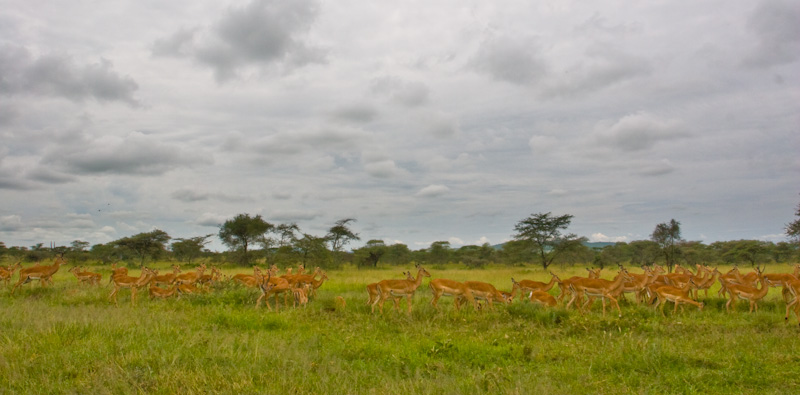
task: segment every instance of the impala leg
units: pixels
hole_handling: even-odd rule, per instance
[[[132,307],[135,307],[135,300],[137,288],[135,287],[131,287],[131,299]]]

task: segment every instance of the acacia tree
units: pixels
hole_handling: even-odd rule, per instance
[[[345,219],[342,219],[335,222],[334,226],[329,229],[328,233],[325,237],[330,244],[334,262],[334,266],[337,266],[341,250],[345,245],[351,241],[357,241],[361,238],[346,225],[351,222],[356,222],[356,219],[350,218]]]
[[[150,232],[145,232],[141,233],[114,241],[113,244],[126,249],[134,253],[140,259],[140,266],[143,266],[144,262],[147,257],[157,258],[161,253],[165,251],[165,245],[172,238],[164,231],[157,229]]]
[[[671,273],[673,269],[680,251],[678,244],[682,241],[681,236],[680,222],[673,219],[671,219],[669,223],[663,223],[657,224],[651,236],[651,240],[658,244],[665,259],[668,270]]]
[[[511,237],[518,241],[523,241],[528,244],[528,248],[538,257],[543,268],[547,269],[560,254],[579,245],[588,239],[583,237],[579,237],[573,233],[563,234],[569,226],[574,216],[569,214],[558,216],[554,216],[549,212],[534,214],[520,221],[515,225],[514,229],[517,233]]]
[[[194,259],[201,255],[203,248],[211,241],[207,240],[214,234],[207,234],[209,235],[195,237],[186,239],[182,238],[177,238],[176,241],[171,244],[171,248],[176,257],[181,260],[185,260],[190,265]]]
[[[388,249],[383,240],[374,239],[368,241],[364,247],[354,250],[354,260],[358,266],[367,266],[376,267],[381,258],[387,253]]]
[[[249,246],[255,243],[264,243],[265,239],[265,234],[275,227],[266,221],[259,215],[252,217],[248,214],[240,214],[221,225],[218,235],[221,241],[233,251],[241,251],[240,264],[247,265],[249,262],[248,250]]]

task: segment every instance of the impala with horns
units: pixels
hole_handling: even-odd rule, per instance
[[[20,269],[19,274],[19,279],[10,293],[13,295],[15,291],[19,286],[38,279],[42,287],[46,286],[47,282],[52,284],[52,276],[59,270],[60,266],[67,263],[62,254],[57,257],[52,265],[38,265],[31,267]]]
[[[378,286],[380,297],[377,301],[373,302],[372,309],[373,313],[376,303],[380,308],[381,313],[383,313],[383,307],[385,300],[391,297],[406,297],[408,315],[412,310],[412,302],[413,296],[420,285],[422,281],[422,277],[430,277],[430,273],[418,264],[415,266],[418,270],[417,275],[414,281],[406,280],[383,280],[378,282]],[[395,307],[399,312],[399,303]]]

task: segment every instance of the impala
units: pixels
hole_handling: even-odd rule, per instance
[[[469,290],[475,300],[485,300],[487,303],[489,308],[492,309],[494,301],[501,303],[510,303],[511,301],[491,284],[483,282],[471,281],[465,281],[464,284]],[[460,305],[466,301],[465,297],[460,297],[456,299]]]
[[[718,279],[721,274],[716,267],[710,272],[710,277],[698,284],[696,288],[697,294],[696,296],[699,298],[699,290],[705,290],[705,299],[709,298],[708,297],[708,291]]]
[[[293,308],[299,304],[300,306],[305,307],[309,301],[308,297],[311,289],[311,284],[304,283],[302,286],[296,287],[292,289],[292,293],[294,300]]]
[[[206,268],[206,264],[202,264],[197,267],[195,271],[183,273],[176,276],[175,281],[178,285],[185,285],[183,284],[193,285],[197,282],[202,275]]]
[[[157,297],[163,299],[168,298],[176,294],[179,285],[173,285],[168,289],[164,289],[156,286],[154,280],[150,285],[148,289],[150,299]]]
[[[172,265],[172,272],[161,275],[156,275],[153,280],[153,284],[174,284],[177,275],[181,273],[180,267],[177,265]]]
[[[675,304],[673,314],[677,313],[678,306],[682,303],[691,304],[697,306],[701,311],[704,307],[703,303],[697,302],[689,297],[692,287],[697,285],[692,278],[684,286],[679,288],[677,287],[666,285],[661,286],[654,289],[658,301],[654,307],[654,309],[661,305],[661,312],[664,317],[664,307],[669,300]]]
[[[261,274],[261,269],[254,265],[254,275],[242,274],[237,274],[232,277],[232,280],[240,283],[244,285],[249,288],[258,287],[260,283],[257,279],[257,276]]]
[[[17,287],[33,280],[38,280],[43,288],[48,282],[52,283],[51,277],[59,270],[60,266],[66,263],[63,254],[56,258],[54,263],[51,265],[41,266],[37,265],[29,268],[20,269],[19,274],[19,279],[12,290],[11,294],[13,295]]]
[[[135,299],[137,290],[146,285],[152,280],[155,275],[153,271],[143,266],[141,274],[138,278],[125,275],[118,275],[111,278],[114,285],[114,289],[109,296],[109,300],[113,298],[114,303],[118,306],[117,299],[117,294],[121,288],[129,288],[131,291],[131,300],[132,306],[135,306]]]
[[[613,296],[618,298],[625,299],[625,293],[633,293],[635,301],[639,303],[645,299],[645,287],[649,284],[654,281],[657,276],[658,275],[648,269],[642,268],[646,271],[642,274],[627,273],[631,280],[623,282],[623,285]]]
[[[527,294],[537,290],[547,292],[556,284],[556,276],[551,271],[551,280],[547,283],[524,279],[516,283],[512,277],[512,283],[515,283],[519,285],[520,291],[522,291],[522,294],[520,294],[520,300],[522,300],[523,294]]]
[[[101,278],[101,274],[84,271],[81,271],[80,267],[75,266],[69,269],[68,272],[72,273],[76,278],[79,282],[79,284],[84,284],[95,285],[99,284]]]
[[[740,299],[748,300],[750,305],[750,310],[751,314],[755,308],[756,313],[758,310],[758,306],[757,302],[765,297],[769,290],[769,281],[763,276],[763,272],[757,267],[756,272],[757,282],[760,282],[760,288],[757,288],[746,285],[738,284],[728,284],[728,291],[730,295],[730,299],[726,304],[726,310],[730,313],[730,306],[733,302],[735,309],[735,304]]]
[[[572,295],[572,291],[570,287],[571,283],[580,279],[585,279],[584,277],[576,276],[572,277],[557,283],[561,292],[556,300],[560,303],[568,293],[569,294]],[[593,269],[585,268],[589,272],[588,277],[590,279],[598,279],[600,272],[603,268]]]
[[[373,302],[372,309],[373,313],[376,304],[378,304],[382,313],[385,300],[390,297],[399,297],[406,296],[408,314],[410,314],[412,309],[411,305],[413,296],[422,281],[422,276],[430,277],[430,274],[422,267],[417,264],[418,271],[417,276],[414,281],[406,280],[383,280],[378,282],[378,286],[380,297],[377,301]],[[399,302],[395,306],[399,312]]]
[[[0,277],[4,282],[7,288],[13,275],[16,270],[21,268],[21,264],[19,260],[15,265],[7,267],[0,267]]]
[[[794,307],[793,311],[800,321],[800,280],[796,279],[787,282],[786,286],[791,296],[790,301],[787,303],[785,319],[788,323],[789,318],[790,310]],[[800,267],[800,265],[797,266]]]
[[[329,279],[326,272],[323,271],[319,280],[316,280],[312,279],[310,283],[307,283],[307,285],[310,285],[310,296],[315,297],[316,295],[317,289],[319,289],[325,281]]]
[[[208,286],[219,280],[221,276],[221,272],[216,266],[212,266],[210,274],[203,274],[197,279],[197,284],[201,286]]]
[[[555,307],[557,304],[556,298],[547,292],[538,290],[531,292],[529,298],[530,302],[534,303],[538,303],[548,307]]]
[[[268,273],[268,277],[265,278],[259,274],[257,277],[261,294],[257,300],[256,308],[260,307],[261,302],[263,299],[271,312],[272,308],[269,302],[269,296],[276,295],[274,296],[277,311],[279,307],[278,294],[284,294],[284,305],[287,306],[287,297],[292,288],[289,283],[285,278],[272,276],[272,269]]]
[[[371,283],[366,286],[368,294],[368,298],[367,305],[370,306],[374,304],[380,297],[380,292],[378,288],[378,282],[374,283]],[[407,280],[414,281],[413,273],[404,271],[402,275],[405,275]],[[400,298],[395,298],[395,304],[399,303],[398,300]]]
[[[571,301],[567,304],[567,308],[573,303],[580,294],[591,297],[583,306],[589,305],[595,297],[602,297],[603,313],[605,316],[606,306],[606,299],[608,299],[615,305],[618,310],[619,317],[622,316],[620,307],[616,299],[611,295],[622,287],[624,282],[630,280],[626,270],[622,267],[613,281],[602,279],[582,279],[572,282],[570,285],[573,295]]]
[[[430,303],[438,311],[438,301],[441,296],[450,296],[454,297],[454,305],[456,310],[460,310],[461,305],[460,300],[464,299],[472,304],[474,309],[477,311],[478,307],[471,291],[464,283],[448,279],[441,278],[433,279],[429,282],[429,287],[433,293],[433,297]]]
[[[786,273],[767,273],[763,275],[765,279],[769,282],[771,287],[782,287],[782,296],[784,301],[788,303],[791,299],[791,295],[790,291],[786,284],[797,279],[796,274]],[[798,271],[796,268],[795,273]]]

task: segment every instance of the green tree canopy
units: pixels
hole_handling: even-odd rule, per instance
[[[154,259],[158,257],[161,253],[165,251],[165,245],[171,238],[167,233],[158,229],[148,232],[141,233],[114,241],[113,244],[119,247],[124,248],[132,252],[138,258],[142,267],[146,258],[150,257]]]
[[[248,214],[240,214],[221,225],[218,235],[221,241],[233,251],[241,251],[240,264],[245,265],[249,264],[248,248],[255,243],[264,243],[266,233],[274,229],[273,225],[266,221],[259,215],[252,217]]]
[[[800,243],[800,218],[798,218],[786,225],[785,230],[788,237],[796,243]],[[795,216],[800,217],[800,204],[798,204],[795,214]]]
[[[561,233],[567,230],[574,216],[569,214],[558,216],[553,216],[550,212],[534,214],[518,222],[513,229],[517,232],[513,236],[515,240],[528,242],[530,247],[538,258],[543,268],[547,269],[559,255],[573,247],[587,240],[572,233],[566,234]]]
[[[680,223],[672,218],[669,223],[663,223],[657,224],[651,236],[651,240],[658,244],[665,259],[669,272],[672,272],[678,256],[680,252],[679,245],[681,241],[681,234]]]
[[[355,241],[360,240],[359,235],[351,230],[347,225],[349,222],[356,222],[356,219],[351,218],[347,218],[336,221],[333,227],[330,228],[325,238],[330,243],[334,261],[334,266],[338,266],[340,260],[339,256],[343,247],[351,241]]]
[[[171,244],[171,248],[176,258],[180,260],[185,261],[189,264],[195,259],[201,255],[205,246],[211,242],[207,239],[213,236],[213,234],[209,234],[204,236],[199,236],[187,239],[183,238],[178,238]]]

